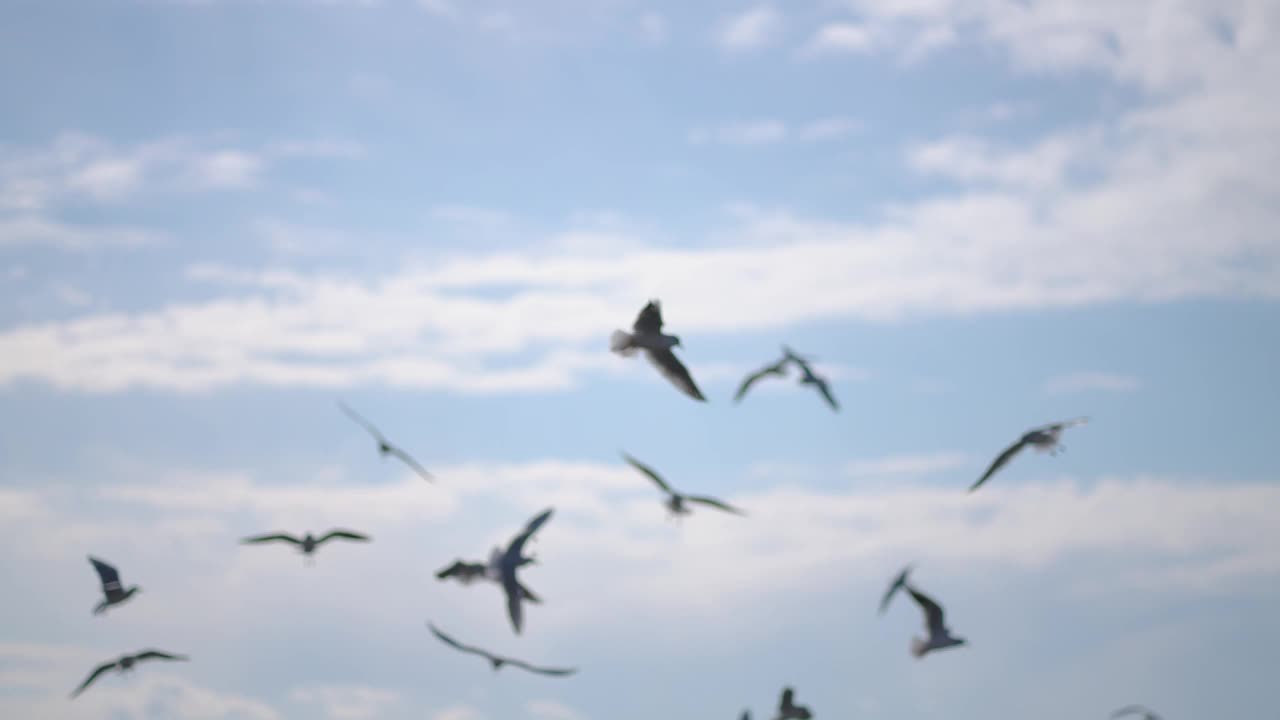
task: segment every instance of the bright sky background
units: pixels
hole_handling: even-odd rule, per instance
[[[1272,0],[882,0],[662,3],[621,0],[8,0],[0,8],[0,573],[0,717],[20,719],[616,720],[769,717],[785,684],[821,718],[952,720],[1105,718],[1116,706],[1144,702],[1172,719],[1272,716],[1280,643],[1280,486],[1274,450],[1280,419],[1280,4]],[[458,557],[479,559],[545,506],[555,506],[524,577],[546,604],[529,608],[523,637],[511,634],[496,587],[436,582],[432,574]],[[607,337],[656,296],[709,403],[689,401],[642,361],[609,354]],[[915,660],[907,651],[922,615],[903,597],[881,618],[875,607],[888,579],[906,562],[970,645]],[[774,359],[782,342],[817,358],[844,407],[834,415],[812,391],[779,381],[730,402],[741,375]],[[964,491],[995,454],[1031,426],[1083,414],[1093,422],[1067,432],[1063,455],[1024,454],[973,496]],[[745,519],[705,511],[669,524],[655,489],[618,458],[623,449],[655,467],[680,489],[717,495],[748,509]],[[338,527],[370,532],[373,544],[324,546],[312,568],[287,547],[239,547],[244,534]],[[450,652],[425,631],[429,619],[460,639],[538,663],[582,667],[572,679],[540,678]],[[336,410],[343,398],[438,475],[435,486],[378,457],[371,439]],[[75,702],[65,697],[97,662],[151,646],[194,658],[105,677]],[[101,596],[87,554],[110,560],[144,593],[101,618],[89,614]]]

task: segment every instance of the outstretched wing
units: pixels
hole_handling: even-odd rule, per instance
[[[363,427],[380,443],[386,443],[386,439],[374,425],[357,413],[343,402],[339,401],[338,405],[344,414]]]
[[[70,697],[74,698],[86,689],[90,685],[101,675],[117,666],[117,661],[110,661],[100,665],[71,693]]]
[[[663,325],[660,308],[660,304],[658,300],[651,300],[641,311],[633,324],[633,330],[639,333],[659,333]]]
[[[706,399],[696,385],[687,369],[669,348],[658,349],[646,348],[645,353],[651,362],[668,380],[684,393],[697,400],[705,402]]]
[[[112,566],[92,556],[88,556],[100,579],[104,592],[121,588],[120,578],[117,570]]]
[[[535,666],[520,660],[512,659],[506,659],[507,664],[524,669],[530,672],[551,676],[565,676],[573,674],[577,672],[577,668],[551,668]]]
[[[764,377],[771,375],[781,375],[785,370],[785,366],[789,359],[785,358],[781,362],[770,365],[763,368],[758,371],[747,376],[740,385],[734,397],[734,401],[737,402],[744,396],[751,386]]]
[[[947,634],[944,619],[944,612],[941,606],[927,596],[907,584],[906,588],[924,612],[926,628],[931,636],[943,636]]]
[[[1031,432],[1039,431],[1046,432],[1055,430],[1060,431],[1066,428],[1087,423],[1090,419],[1086,416],[1082,416],[1073,419],[1052,423],[1037,428]]]
[[[904,587],[908,576],[913,566],[907,565],[899,574],[891,584],[883,596],[879,608],[880,615],[884,613],[889,603],[898,590]]]
[[[1160,720],[1159,716],[1149,709],[1141,705],[1129,705],[1116,710],[1111,714],[1111,718],[1117,718],[1129,715],[1142,715],[1147,720]]]
[[[684,501],[699,503],[720,509],[735,514],[745,516],[745,512],[714,498],[706,496],[684,496]]]
[[[433,634],[442,641],[458,650],[466,653],[475,654],[491,659],[494,657],[488,652],[478,648],[460,643],[434,626],[431,622],[427,622],[428,627]]]
[[[284,533],[277,533],[264,535],[248,537],[241,540],[241,544],[254,544],[278,541],[288,542],[297,545],[302,545],[302,540]]]
[[[996,472],[1011,460],[1026,444],[1025,440],[1021,439],[1005,449],[992,463],[983,475],[969,488],[969,492],[974,491],[983,484]]]
[[[174,661],[187,661],[190,657],[183,655],[177,655],[155,650],[148,649],[135,654],[133,657],[135,661],[140,661],[152,659],[160,659]]]
[[[839,407],[830,390],[828,382],[823,378],[819,378],[815,376],[814,384],[833,410],[838,411]]]
[[[330,539],[337,538],[346,539],[356,541],[365,542],[371,539],[369,536],[347,530],[339,529],[333,529],[315,541],[316,548]]]
[[[651,479],[666,493],[671,494],[674,492],[670,487],[655,471],[624,452],[621,454],[625,461],[646,475]]]
[[[523,621],[523,609],[522,602],[523,598],[522,587],[516,578],[514,566],[510,568],[504,568],[501,579],[506,598],[509,617],[516,635],[521,633]]]
[[[426,480],[433,481],[433,476],[415,459],[402,449],[396,446],[388,444],[388,452],[396,457]]]
[[[792,687],[785,687],[782,693],[779,706],[781,710],[785,711],[794,707],[793,702],[794,693]]]

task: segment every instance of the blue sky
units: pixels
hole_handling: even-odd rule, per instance
[[[623,720],[656,717],[769,717],[785,684],[820,717],[944,720],[1099,717],[1135,701],[1175,718],[1266,715],[1279,638],[1280,538],[1274,432],[1279,423],[1280,190],[1279,7],[1257,0],[1090,4],[1055,0],[948,0],[666,4],[608,0],[279,0],[66,0],[2,5],[0,13],[0,413],[0,575],[10,592],[0,633],[0,716],[62,719]],[[527,583],[544,598],[515,638],[495,588],[438,583],[431,574],[458,557],[480,558],[545,506],[558,511],[541,533]],[[607,337],[656,296],[709,403],[690,402],[642,361],[609,354]],[[916,660],[907,653],[922,617],[907,601],[875,616],[883,585],[906,562],[970,646]],[[818,359],[843,407],[833,415],[811,391],[774,381],[731,403],[739,378],[774,358],[782,342]],[[720,496],[748,510],[746,519],[699,512],[676,527],[620,450],[653,465],[680,489]],[[1021,456],[973,496],[964,492],[994,455],[1029,427],[1084,414],[1092,421],[1065,434],[1065,454]],[[244,534],[337,527],[370,532],[373,544],[324,547],[311,568],[285,548],[237,546]],[[570,680],[533,677],[449,652],[425,631],[427,619],[463,640],[535,662],[583,668]],[[193,662],[107,677],[72,703],[65,696],[98,661],[150,646],[191,654]],[[439,476],[433,486],[377,456],[369,438],[336,410],[341,398],[365,414]],[[112,561],[145,593],[102,618],[89,615],[98,598],[89,553]]]

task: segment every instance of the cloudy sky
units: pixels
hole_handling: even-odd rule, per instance
[[[1098,718],[1136,701],[1176,718],[1272,716],[1280,639],[1280,482],[1273,448],[1280,421],[1280,180],[1280,5],[1272,0],[848,0],[674,3],[585,0],[10,0],[0,7],[0,534],[5,613],[0,623],[0,716],[57,720],[615,720],[768,717],[785,684],[821,718],[952,720]],[[479,558],[551,505],[526,581],[546,602],[529,610],[524,636],[511,634],[497,588],[438,583],[431,574],[456,558]],[[642,361],[610,355],[607,337],[656,296],[709,403],[684,398]],[[907,562],[970,645],[916,660],[907,651],[922,617],[908,601],[875,615],[884,583]],[[844,406],[838,415],[791,381],[762,385],[737,406],[730,399],[741,374],[773,360],[784,342],[816,358]],[[680,489],[717,495],[747,509],[747,519],[700,511],[679,525],[666,521],[657,491],[618,458],[625,450],[655,467]],[[993,456],[1029,426],[1087,414],[1058,457],[1025,453],[975,495],[964,492]],[[244,534],[337,527],[370,532],[373,544],[325,546],[311,568],[288,547],[239,547]],[[453,653],[425,632],[428,619],[460,639],[535,662],[583,668],[571,679],[540,678]],[[150,646],[191,655],[193,661],[105,677],[75,702],[65,696],[98,661]],[[354,405],[438,475],[433,486],[378,456],[370,438],[337,411],[339,399]],[[113,561],[144,593],[101,618],[89,553]]]

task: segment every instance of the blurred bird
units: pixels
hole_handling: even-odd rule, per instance
[[[259,544],[278,541],[290,543],[298,547],[307,559],[313,562],[313,554],[322,544],[331,539],[345,539],[355,541],[366,542],[372,539],[368,536],[343,529],[335,529],[316,539],[308,532],[304,537],[300,539],[285,533],[279,533],[248,537],[241,540],[241,544]]]
[[[923,657],[926,653],[951,647],[966,644],[966,639],[952,636],[944,621],[944,612],[941,606],[928,597],[911,586],[904,581],[904,586],[924,612],[926,629],[929,634],[926,639],[912,638],[911,651],[916,658]]]
[[[792,688],[786,687],[781,695],[778,713],[774,720],[809,720],[812,716],[808,707],[804,706],[795,705],[793,701],[794,693]]]
[[[976,490],[1026,446],[1030,445],[1040,452],[1049,452],[1052,456],[1065,449],[1060,440],[1063,429],[1088,422],[1087,416],[1074,419],[1042,426],[1028,431],[1016,442],[1004,450],[992,463],[983,475],[969,488],[969,492]]]
[[[521,633],[523,621],[522,601],[527,600],[537,603],[541,601],[520,582],[517,576],[518,569],[529,563],[535,562],[535,558],[523,555],[524,545],[550,517],[554,508],[549,508],[530,520],[522,531],[512,539],[505,551],[495,548],[491,555],[488,571],[502,585],[507,601],[508,614],[514,630],[517,634]]]
[[[905,587],[908,575],[912,569],[912,565],[907,565],[899,574],[891,584],[883,596],[879,608],[879,613],[883,614],[892,598],[897,591]]]
[[[426,480],[431,482],[434,478],[411,456],[406,452],[388,441],[375,426],[358,414],[344,403],[339,402],[340,409],[354,421],[366,429],[377,441],[379,451],[382,456],[392,455],[396,457]]]
[[[491,664],[494,671],[500,670],[502,666],[507,665],[521,668],[531,672],[551,676],[567,676],[577,672],[577,668],[550,668],[535,666],[520,660],[495,655],[482,649],[462,644],[438,629],[433,624],[428,623],[429,630],[445,643],[463,652],[478,655],[487,659]]]
[[[136,663],[144,660],[155,659],[160,659],[172,661],[185,661],[189,659],[187,656],[175,655],[153,650],[146,650],[132,655],[126,655],[114,660],[101,664],[71,693],[71,697],[75,698],[97,679],[100,675],[113,669],[117,669],[121,673],[130,671]]]
[[[783,345],[783,350],[785,358],[795,363],[800,369],[802,373],[799,384],[814,386],[820,393],[833,410],[838,412],[839,407],[832,394],[827,380],[814,373],[806,358],[795,353],[789,348]]]
[[[721,501],[707,496],[700,496],[684,495],[673,490],[655,471],[624,452],[621,454],[625,461],[646,475],[669,496],[665,503],[673,518],[688,514],[692,511],[687,507],[685,503],[699,503],[739,515],[745,515],[744,512]]]
[[[1113,719],[1123,717],[1129,715],[1140,715],[1143,720],[1161,720],[1160,716],[1153,711],[1141,705],[1130,705],[1121,708],[1113,712],[1110,717]]]
[[[473,563],[458,559],[452,564],[436,573],[436,578],[442,580],[453,578],[464,584],[469,584],[478,579],[485,579],[488,574],[488,565],[482,562]]]
[[[87,556],[99,576],[104,598],[93,610],[93,614],[97,615],[106,611],[109,607],[121,604],[137,593],[141,591],[140,586],[134,585],[125,590],[122,586],[119,574],[116,568],[99,559]]]
[[[753,373],[748,375],[741,383],[734,397],[735,402],[739,402],[744,397],[746,393],[755,383],[764,378],[771,376],[785,376],[787,365],[792,362],[789,357],[785,357],[774,364],[768,365]]]
[[[661,333],[663,322],[658,300],[652,300],[642,309],[633,325],[633,333],[615,329],[610,338],[610,350],[624,356],[630,356],[637,350],[643,350],[649,359],[667,379],[683,392],[700,402],[706,400],[686,368],[674,354],[673,348],[681,345],[680,337]]]

